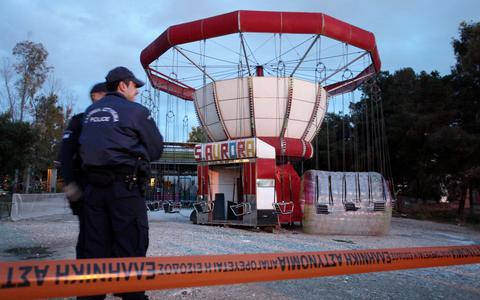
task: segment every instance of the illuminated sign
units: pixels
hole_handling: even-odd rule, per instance
[[[252,158],[256,157],[256,149],[255,138],[248,139],[242,139],[219,142],[202,144],[195,145],[194,151],[195,159],[198,161],[208,161],[231,160],[241,159],[248,158]]]

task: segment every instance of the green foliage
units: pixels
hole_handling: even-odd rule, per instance
[[[468,23],[462,22],[459,29],[460,33],[459,39],[453,39],[453,46],[457,62],[453,70],[451,78],[455,92],[454,101],[452,104],[452,108],[455,113],[454,126],[462,130],[463,142],[458,148],[459,155],[457,155],[458,163],[458,171],[453,178],[451,186],[457,190],[460,190],[460,202],[459,213],[463,218],[463,207],[465,202],[467,191],[480,190],[480,83],[480,23]]]
[[[33,157],[33,149],[32,145],[35,136],[32,127],[27,122],[11,121],[11,116],[7,113],[0,115],[0,173],[0,177],[8,176],[12,178],[15,169],[21,169],[26,167]]]
[[[348,115],[342,116],[332,113],[327,113],[324,119],[321,129],[318,134],[318,140],[313,140],[314,146],[317,149],[314,158],[305,162],[305,169],[316,169],[338,171],[344,170],[343,159],[343,154],[345,153],[345,171],[354,170],[354,159],[351,154],[352,154],[353,148],[351,136],[351,117]],[[345,141],[345,152],[344,150],[344,140]]]
[[[383,81],[382,89],[385,111],[386,132],[392,156],[392,167],[397,181],[406,188],[401,192],[419,199],[431,199],[440,200],[442,186],[446,184],[445,176],[454,170],[446,166],[444,160],[445,156],[438,152],[438,146],[446,142],[442,133],[444,128],[450,128],[454,118],[454,113],[451,109],[453,93],[452,86],[449,78],[442,78],[435,72],[428,74],[424,72],[415,75],[411,69],[397,72],[391,76],[391,80]],[[404,82],[408,81],[409,88],[405,90]],[[454,149],[449,149],[449,155],[454,155]]]
[[[201,126],[197,126],[199,127],[192,127],[192,131],[189,134],[188,142],[207,142],[208,140],[208,139],[204,131]]]
[[[457,61],[454,72],[457,75],[469,77],[477,87],[480,83],[479,81],[480,77],[480,23],[470,23],[462,22],[459,29],[460,37],[459,39],[454,39],[452,44],[453,44],[454,51]]]
[[[10,87],[10,82],[15,81],[16,93],[8,93],[10,106],[9,110],[11,120],[21,120],[17,123],[13,122],[11,126],[18,132],[2,135],[2,145],[5,149],[2,154],[6,153],[15,159],[8,160],[4,165],[2,160],[2,166],[8,164],[7,168],[2,172],[12,177],[12,172],[17,171],[21,174],[25,173],[23,169],[28,169],[31,174],[43,178],[47,169],[53,167],[53,163],[56,158],[65,123],[65,118],[69,113],[64,113],[63,108],[58,105],[58,97],[53,89],[46,94],[39,94],[49,73],[53,68],[47,65],[48,52],[41,43],[36,43],[27,40],[17,43],[12,51],[15,61],[12,68],[5,64],[2,75],[6,89]],[[29,113],[29,124],[21,122]],[[4,137],[14,134],[18,139]],[[6,132],[12,132],[11,128]],[[27,126],[28,130],[23,127]],[[15,72],[16,76],[12,76]]]
[[[457,59],[457,63],[452,73],[452,81],[455,91],[455,100],[452,104],[452,107],[455,111],[455,125],[461,128],[469,133],[476,134],[480,133],[480,23],[476,23],[468,24],[464,22],[460,26],[460,39],[453,41],[454,51]]]
[[[53,167],[53,163],[59,150],[58,148],[61,140],[65,122],[63,109],[57,104],[58,97],[54,94],[47,96],[43,95],[35,99],[38,104],[33,126],[37,137],[34,144],[35,154],[35,159],[33,163],[34,170],[40,172]]]

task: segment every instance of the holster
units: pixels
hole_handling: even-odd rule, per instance
[[[137,173],[138,177],[149,178],[151,173],[150,163],[144,160],[140,160],[139,162],[138,160],[138,169]]]
[[[149,177],[150,177],[151,171],[149,162],[144,160],[141,160],[137,161],[138,166],[137,169],[137,175],[136,173],[137,179],[137,185],[142,196],[145,196],[146,192],[146,184]]]

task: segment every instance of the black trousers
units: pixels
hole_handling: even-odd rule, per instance
[[[83,243],[84,258],[106,258],[129,257],[145,257],[147,250],[149,241],[148,234],[148,222],[145,201],[136,186],[131,190],[128,190],[126,184],[120,181],[116,181],[109,186],[101,187],[88,184],[85,191],[85,199],[83,213],[84,230]],[[116,294],[124,299],[145,299],[144,292]],[[82,299],[104,299],[106,295],[99,295],[90,297],[82,297]]]
[[[77,242],[76,247],[76,259],[81,259],[86,258],[85,253],[84,255],[85,241],[85,224],[83,210],[83,206],[82,208],[82,212],[78,213],[79,227],[79,233]]]

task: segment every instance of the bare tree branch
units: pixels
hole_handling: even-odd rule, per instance
[[[13,122],[16,118],[16,99],[12,90],[12,80],[14,75],[14,71],[13,67],[8,58],[3,58],[2,67],[1,65],[0,74],[2,82],[5,92],[8,103],[8,110]]]
[[[23,121],[24,116],[24,112],[27,107],[27,100],[31,113],[35,116],[37,113],[37,106],[38,104],[35,98],[37,91],[43,86],[48,74],[53,68],[53,67],[47,65],[46,61],[48,56],[48,53],[41,43],[35,43],[29,40],[17,43],[13,49],[12,54],[17,58],[17,62],[14,66],[15,72],[19,75],[19,79],[15,82],[20,99],[20,121]]]

